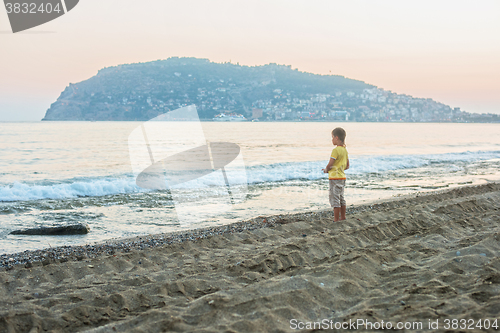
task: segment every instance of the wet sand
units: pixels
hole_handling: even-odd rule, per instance
[[[445,330],[446,320],[465,319],[477,325],[478,319],[500,320],[500,184],[493,183],[405,197],[349,208],[347,221],[334,224],[332,210],[258,218],[229,226],[172,235],[157,235],[85,247],[63,248],[17,254],[0,258],[0,332],[78,332],[157,332],[176,331],[201,332],[287,332],[299,327],[313,332],[313,323],[342,323],[364,319],[373,322],[421,322],[423,330],[427,330],[429,320],[439,323],[439,330]],[[367,330],[359,325],[358,331]]]

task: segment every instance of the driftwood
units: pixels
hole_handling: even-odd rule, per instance
[[[90,227],[86,224],[74,224],[70,225],[64,225],[44,226],[36,228],[31,228],[13,231],[9,234],[18,235],[67,235],[86,234],[90,231]]]

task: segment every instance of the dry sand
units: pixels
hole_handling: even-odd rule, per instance
[[[291,319],[304,322],[330,321],[339,323],[363,318],[373,322],[422,322],[425,331],[429,320],[439,320],[440,330],[444,330],[445,319],[489,320],[500,319],[500,261],[498,257],[500,246],[500,184],[492,184],[454,189],[449,191],[409,197],[352,208],[346,221],[333,224],[331,211],[282,216],[264,227],[249,231],[235,232],[141,250],[133,249],[129,253],[102,254],[93,259],[35,262],[32,266],[18,265],[0,271],[0,332],[82,331],[99,332],[156,332],[177,331],[200,332],[292,332]]]

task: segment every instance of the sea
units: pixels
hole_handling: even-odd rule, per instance
[[[440,123],[276,122],[204,122],[182,129],[189,122],[171,121],[164,124],[181,132],[166,130],[155,135],[164,135],[162,157],[168,159],[169,145],[191,149],[196,142],[181,142],[202,136],[206,141],[231,143],[238,148],[233,156],[220,165],[212,164],[213,172],[192,176],[190,180],[170,187],[168,178],[163,188],[146,188],[138,182],[137,153],[133,148],[132,133],[146,133],[142,122],[0,122],[0,255],[59,246],[93,244],[111,239],[163,233],[225,224],[257,217],[329,209],[327,175],[321,172],[328,162],[332,148],[331,131],[337,126],[347,131],[346,143],[351,167],[346,172],[347,180],[345,194],[348,206],[415,193],[500,181],[500,124]],[[85,222],[90,228],[89,234],[64,236],[11,235],[12,231],[19,229]],[[151,148],[153,141],[143,153],[151,158],[150,164],[155,164]],[[185,165],[203,164],[189,154]],[[237,174],[231,167],[233,161],[240,161]]]

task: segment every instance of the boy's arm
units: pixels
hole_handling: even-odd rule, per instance
[[[349,169],[350,164],[349,163],[349,159],[347,159],[347,164],[345,170]]]
[[[329,163],[327,165],[325,169],[322,169],[324,173],[328,173],[328,171],[332,168],[335,161],[335,158],[331,157],[330,158]]]

